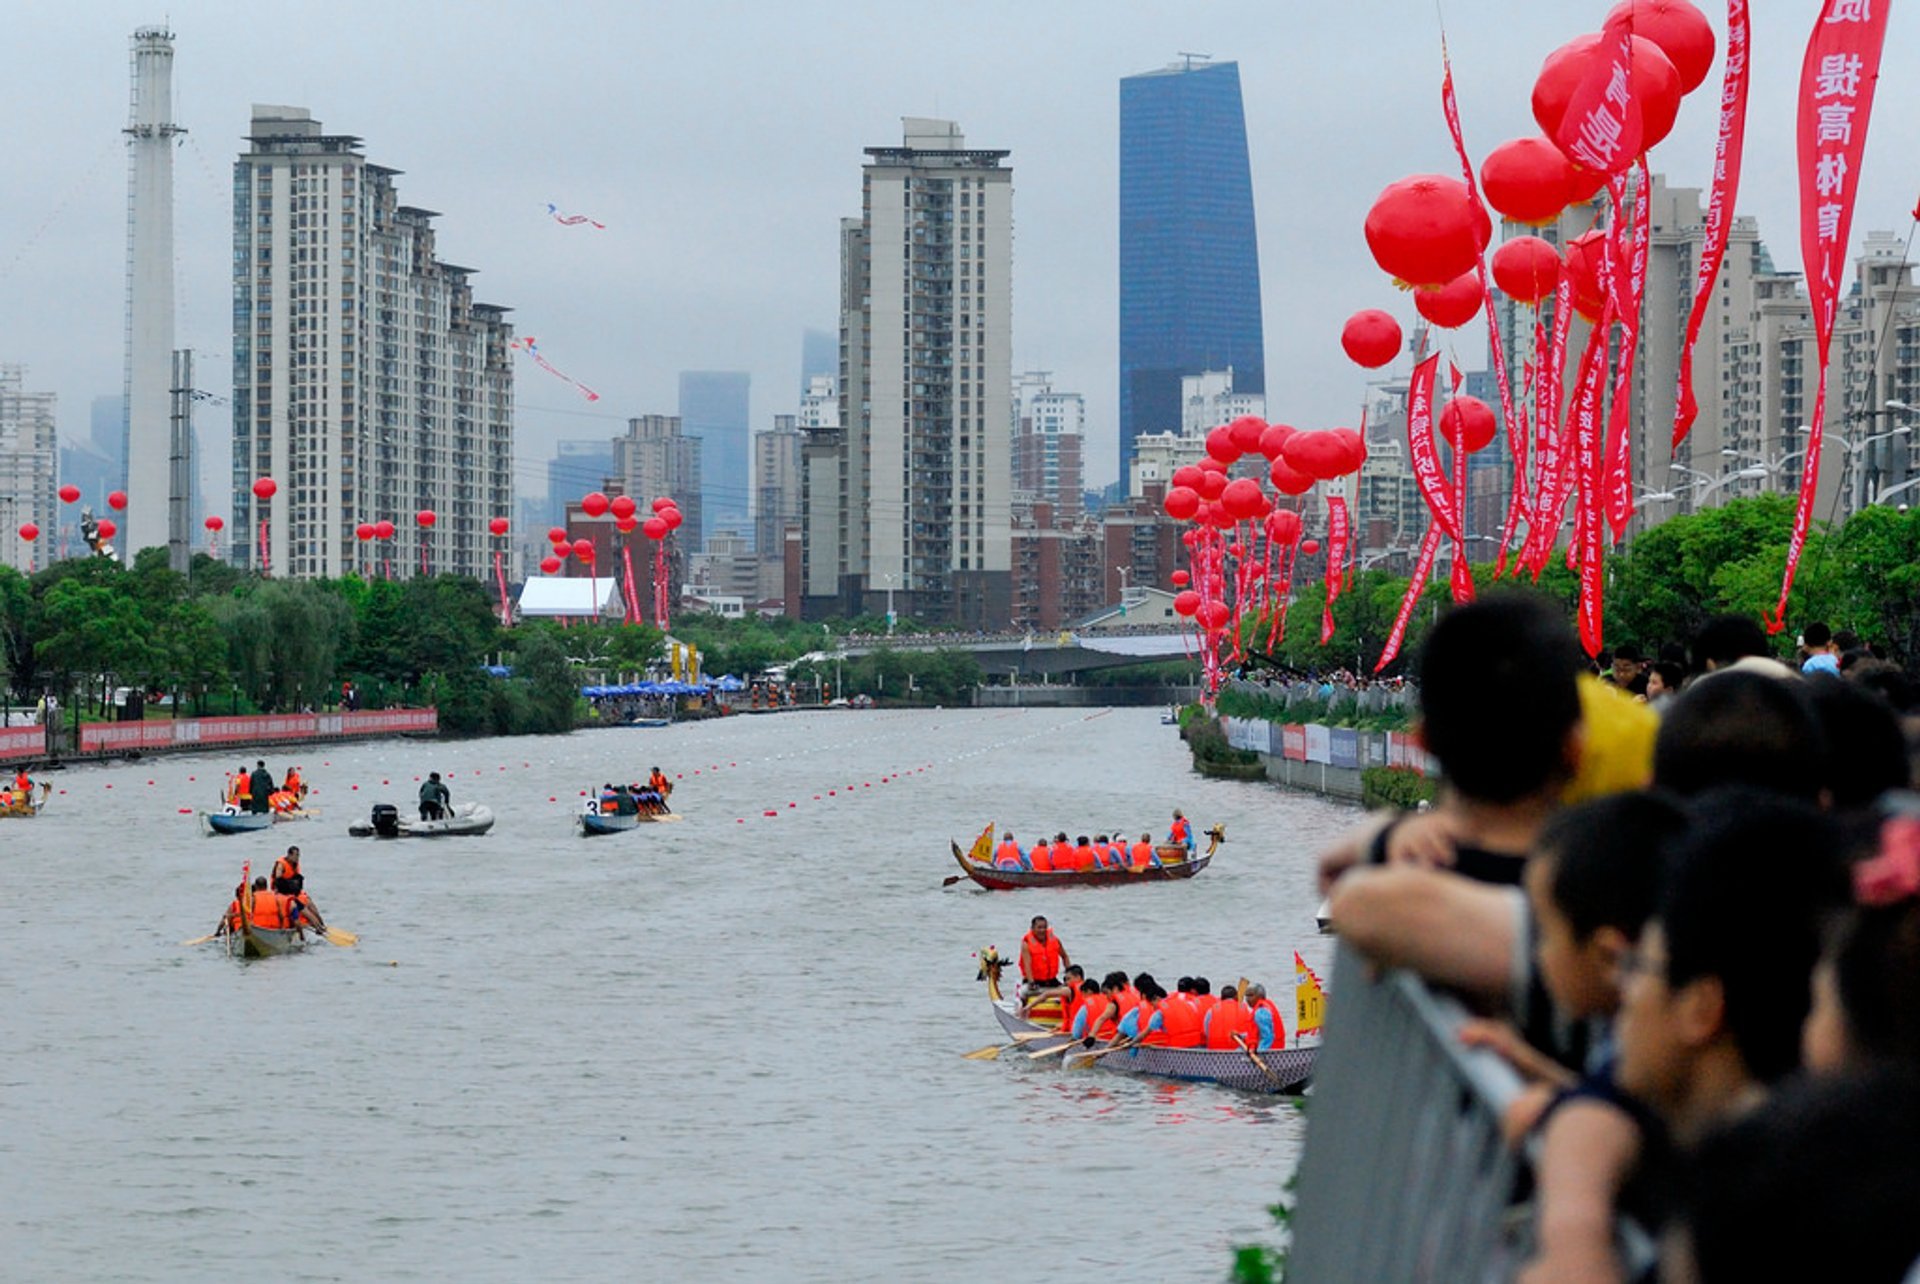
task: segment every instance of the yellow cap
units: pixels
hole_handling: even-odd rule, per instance
[[[1659,724],[1658,714],[1628,694],[1587,674],[1577,679],[1582,710],[1581,745],[1577,770],[1564,795],[1564,802],[1572,803],[1646,787],[1652,779],[1653,750]]]

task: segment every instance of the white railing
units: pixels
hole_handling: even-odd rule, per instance
[[[1324,1045],[1315,1069],[1292,1231],[1288,1277],[1317,1284],[1483,1284],[1510,1279],[1531,1250],[1532,1208],[1518,1201],[1529,1160],[1502,1141],[1500,1117],[1523,1086],[1513,1070],[1494,1054],[1461,1046],[1457,1031],[1468,1015],[1462,1005],[1402,971],[1380,975],[1345,945],[1336,962]],[[1630,1267],[1651,1262],[1651,1245],[1639,1228],[1623,1224],[1618,1241]]]

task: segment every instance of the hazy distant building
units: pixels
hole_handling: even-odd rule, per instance
[[[760,596],[760,568],[750,540],[741,532],[720,528],[709,538],[704,551],[690,556],[686,593],[709,598],[738,598],[747,603],[756,602]]]
[[[1183,376],[1180,381],[1180,407],[1179,429],[1182,433],[1204,435],[1212,429],[1246,416],[1265,417],[1265,394],[1236,389],[1234,370],[1230,369],[1211,370]]]
[[[773,429],[754,434],[755,528],[753,547],[759,560],[757,597],[762,600],[784,597],[786,530],[799,527],[802,515],[802,444],[805,437],[796,424],[796,416],[775,416]]]
[[[831,375],[816,375],[809,378],[802,396],[796,426],[803,430],[838,427],[840,423],[840,408],[837,377]]]
[[[803,332],[801,386],[803,390],[809,387],[814,379],[821,376],[838,379],[839,351],[838,338],[832,331],[809,328]]]
[[[1013,490],[1016,503],[1046,502],[1051,505],[1057,521],[1077,521],[1083,510],[1083,449],[1085,425],[1085,403],[1083,394],[1054,390],[1050,372],[1025,372],[1013,382]]]
[[[1171,66],[1120,81],[1119,268],[1119,472],[1126,477],[1134,439],[1141,433],[1171,431],[1182,424],[1181,379],[1188,374],[1232,368],[1236,392],[1264,394],[1264,352],[1258,252],[1246,133],[1237,63],[1199,63],[1189,56]]]
[[[841,428],[810,430],[805,447],[806,610],[812,616],[885,611],[891,589],[896,611],[922,620],[971,627],[998,626],[1010,618],[1011,169],[1003,165],[1007,151],[968,148],[955,122],[906,118],[902,145],[867,148],[861,218],[841,221]]]
[[[398,203],[396,170],[366,161],[355,135],[327,134],[304,108],[255,105],[247,150],[234,168],[233,497],[230,521],[233,560],[257,566],[259,521],[269,515],[271,572],[292,577],[338,576],[370,563],[355,525],[392,520],[399,534],[386,551],[397,573],[414,574],[424,547],[435,572],[492,576],[490,518],[511,514],[513,501],[513,374],[505,309],[474,301],[469,269],[438,260],[431,211]],[[262,507],[250,489],[261,476],[275,479],[278,493]],[[414,520],[423,509],[438,517],[429,529]]]
[[[750,376],[743,372],[682,372],[679,377],[679,416],[684,434],[701,442],[703,477],[703,521],[694,528],[703,539],[723,525],[737,531],[749,529]]]
[[[57,494],[58,445],[55,420],[56,394],[26,391],[23,365],[0,365],[0,523],[0,550],[4,550],[3,562],[26,573],[45,567],[54,560],[60,506]],[[29,522],[41,528],[40,538],[32,543],[19,538],[19,527]],[[94,499],[96,516],[108,515],[103,502]]]
[[[629,419],[627,435],[613,439],[613,466],[611,473],[626,494],[635,499],[641,517],[651,516],[653,503],[658,498],[672,498],[683,515],[683,524],[671,536],[678,549],[697,548],[703,513],[703,454],[699,440],[683,434],[679,416],[646,415]]]
[[[613,440],[608,438],[565,440],[555,442],[555,452],[547,465],[547,499],[544,520],[549,526],[565,524],[567,504],[576,502],[586,494],[603,487],[606,479],[616,475]]]
[[[172,122],[173,34],[164,27],[143,27],[133,35],[133,93],[126,135],[129,152],[128,240],[123,458],[127,468],[110,489],[126,489],[130,504],[119,517],[121,533],[117,543],[129,564],[140,549],[170,544],[169,499],[171,490],[173,357],[175,325],[173,199],[173,157],[183,130]],[[175,570],[186,570],[190,535],[185,528],[174,533],[179,542],[173,561]]]

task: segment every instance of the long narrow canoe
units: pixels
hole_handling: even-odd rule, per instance
[[[1240,1090],[1264,1094],[1301,1093],[1308,1085],[1320,1045],[1314,1044],[1256,1053],[1241,1049],[1221,1050],[1141,1045],[1103,1054],[1089,1063],[1105,1070],[1184,1081],[1213,1083]],[[1049,1011],[1045,998],[1023,1012],[1019,1004],[1002,996],[998,978],[1007,961],[988,953],[981,968],[996,1019],[1008,1036],[1027,1035],[1021,1045],[1028,1053],[1063,1047],[1069,1038],[1058,1033],[1058,1003]],[[1074,1061],[1081,1054],[1063,1053],[1065,1061]]]
[[[593,836],[630,831],[642,824],[667,823],[676,823],[684,818],[678,813],[614,814],[601,814],[593,812],[583,812],[576,817],[582,836]]]
[[[1191,856],[1183,845],[1159,844],[1154,848],[1162,864],[1135,871],[1131,866],[1084,871],[1038,871],[998,868],[991,863],[992,835],[994,827],[990,824],[968,852],[950,841],[953,856],[965,875],[980,886],[996,890],[1044,887],[1111,886],[1191,878],[1207,867],[1224,837],[1224,826],[1216,825],[1206,831],[1210,841],[1205,851]]]
[[[272,812],[223,811],[201,812],[200,816],[203,826],[208,833],[218,835],[262,831],[270,828],[276,822]]]
[[[235,957],[248,958],[272,957],[303,951],[307,946],[307,938],[300,929],[277,929],[258,927],[244,921],[240,932],[227,934],[224,938],[228,952]]]

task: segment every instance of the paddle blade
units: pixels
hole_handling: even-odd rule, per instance
[[[357,945],[359,941],[357,934],[329,926],[322,933],[324,939],[335,946],[346,947]]]
[[[217,933],[202,936],[181,942],[181,946],[194,946],[206,943],[214,939]]]
[[[976,1060],[987,1060],[998,1059],[1001,1053],[1014,1045],[995,1044],[963,1054],[963,1059]]]
[[[962,880],[963,875],[946,876],[942,881],[941,887],[945,887],[950,886]]]

